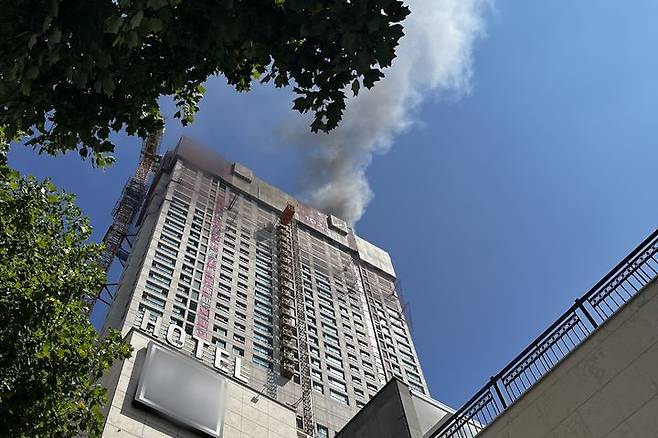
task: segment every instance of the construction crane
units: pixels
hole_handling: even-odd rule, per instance
[[[107,274],[115,257],[123,252],[121,247],[128,234],[129,227],[146,194],[149,175],[154,171],[158,164],[160,157],[159,152],[163,129],[147,135],[143,141],[138,165],[134,175],[128,179],[112,212],[113,220],[102,240],[104,250],[99,263]],[[94,307],[98,300],[109,305],[113,297],[109,289],[112,284],[105,284],[94,297],[89,297],[87,301],[89,313]],[[104,292],[109,296],[109,301],[103,297]]]

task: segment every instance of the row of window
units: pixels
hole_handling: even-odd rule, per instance
[[[187,295],[176,293],[176,302],[181,310],[187,308],[188,316],[196,309],[196,301],[189,294],[199,293],[193,290],[199,288],[208,241],[204,234],[204,215],[198,215],[202,219],[186,224],[187,212],[180,203],[173,203],[165,222],[161,239],[152,269],[154,286],[148,292],[148,298],[143,299],[151,305],[164,307],[166,292],[171,284],[171,273],[177,257],[185,226],[190,226],[185,256],[189,256],[188,264],[183,264],[183,273],[178,281],[186,286]],[[351,297],[351,302],[346,301],[344,294],[334,300],[331,281],[341,283],[315,270],[315,287],[309,288],[311,294],[315,293],[317,304],[309,297],[309,332],[320,327],[325,350],[323,356],[318,349],[316,356],[327,364],[328,373],[343,365],[340,348],[341,344],[335,307],[337,302],[343,322],[344,339],[349,352],[347,357],[357,365],[362,358],[363,367],[372,370],[372,363],[367,360],[370,356],[359,300]],[[253,331],[254,349],[253,362],[266,368],[272,368],[272,300],[271,295],[272,259],[271,250],[266,243],[256,242],[255,280],[254,319]],[[235,299],[231,306],[231,284],[237,273],[239,288],[242,281],[248,282],[249,260],[245,255],[249,255],[251,235],[245,230],[239,231],[240,239],[237,238],[238,230],[227,224],[223,236],[223,253],[220,266],[220,289],[230,295],[218,293],[218,298],[227,304],[217,303],[220,313],[232,313],[237,316],[233,326],[235,332],[245,332],[245,325],[236,320],[246,320],[246,300]],[[333,399],[348,403],[345,383],[329,375]],[[224,339],[216,339],[226,344],[227,329],[216,324],[220,329],[215,332]],[[244,343],[244,336],[235,333],[233,339],[234,343]],[[365,376],[376,382],[374,373],[365,371]],[[367,389],[376,391],[378,387],[366,381]],[[238,253],[240,261],[235,272],[234,256]],[[353,371],[359,374],[359,366],[350,363]],[[352,375],[353,382],[360,383],[362,378]],[[355,330],[350,325],[349,314],[351,314]],[[310,337],[311,343],[317,343],[317,338]],[[360,395],[361,389],[355,388],[356,395]],[[177,315],[182,319],[186,318],[183,313]],[[247,296],[238,290],[236,294]],[[193,316],[187,322],[194,323]],[[308,269],[305,265],[305,280]],[[245,283],[243,290],[249,289]],[[357,344],[364,349],[356,349]],[[356,330],[357,337],[352,336]]]

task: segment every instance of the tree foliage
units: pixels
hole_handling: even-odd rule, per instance
[[[124,343],[117,332],[112,332],[101,341],[86,315],[83,297],[95,293],[104,282],[104,273],[96,263],[101,250],[100,245],[85,243],[91,233],[88,220],[82,216],[71,195],[60,192],[48,181],[40,182],[33,178],[24,178],[4,165],[0,165],[0,276],[0,436],[23,437],[75,437],[83,430],[89,437],[100,436],[103,424],[100,408],[107,401],[104,389],[97,383],[103,371],[109,368],[113,360],[130,357],[131,347]]]
[[[172,96],[180,110],[175,114],[185,124],[191,122],[204,92],[202,84],[210,75],[221,74],[239,91],[249,90],[252,80],[271,81],[278,87],[292,85],[297,96],[292,109],[314,113],[311,129],[315,132],[331,130],[338,125],[345,107],[346,89],[355,94],[363,87],[370,88],[383,76],[382,69],[390,65],[403,30],[401,23],[409,12],[400,0],[13,0],[0,0],[0,127],[4,126],[8,137],[14,138],[21,132],[33,135],[30,143],[49,153],[77,149],[84,157],[91,152],[104,165],[103,156],[115,147],[108,139],[110,132],[126,129],[128,133],[143,136],[163,125],[157,101],[160,96]]]

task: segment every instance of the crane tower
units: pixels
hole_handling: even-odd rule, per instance
[[[159,152],[163,131],[160,130],[147,135],[143,141],[138,165],[134,175],[128,179],[112,212],[113,220],[102,240],[105,247],[101,256],[100,264],[107,274],[114,259],[121,251],[121,245],[128,234],[129,226],[140,207],[147,191],[148,178],[158,165],[160,157]],[[109,305],[113,297],[106,283],[99,291],[97,295],[88,299],[88,308],[90,312],[98,301]],[[104,293],[109,299],[104,298]]]

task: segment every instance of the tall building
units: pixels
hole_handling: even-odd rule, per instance
[[[132,247],[102,331],[117,327],[133,344],[137,354],[127,363],[119,364],[104,378],[112,401],[108,409],[105,436],[193,436],[201,430],[212,436],[290,437],[292,430],[319,437],[333,436],[394,376],[420,395],[429,394],[396,287],[396,275],[388,253],[356,235],[343,220],[311,208],[256,177],[251,170],[238,163],[231,163],[184,137],[163,158],[138,217],[134,218]],[[199,426],[200,422],[147,401],[142,391],[151,359],[174,351],[174,356],[203,365],[203,372],[212,372],[226,381],[226,411],[219,429]],[[247,419],[248,403],[268,403],[269,420]],[[230,392],[252,395],[233,397]]]

